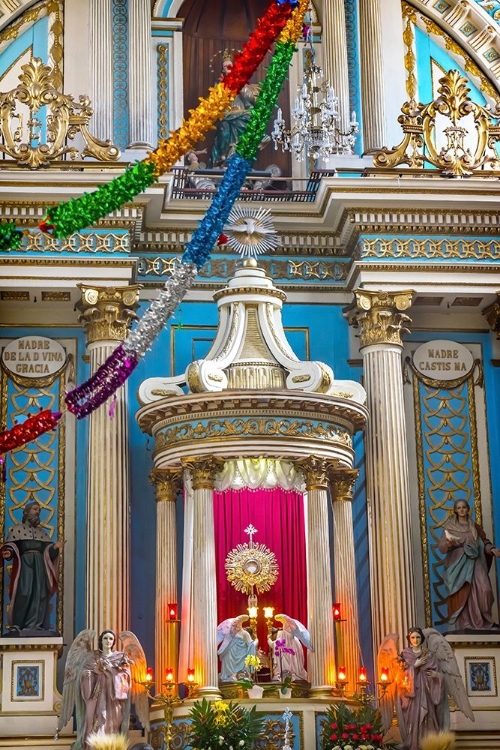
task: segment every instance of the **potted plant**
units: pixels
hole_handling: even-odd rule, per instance
[[[352,709],[344,704],[339,704],[328,707],[326,718],[323,723],[322,740],[322,750],[384,750],[395,746],[391,743],[384,743],[380,713],[368,705],[364,705],[359,708]]]
[[[258,699],[262,698],[264,690],[263,687],[257,684],[257,673],[262,667],[259,657],[254,655],[248,655],[245,660],[245,667],[247,671],[248,677],[245,677],[239,681],[245,691],[246,690],[249,698]]]
[[[235,750],[249,750],[262,733],[263,725],[263,719],[257,716],[255,705],[248,709],[236,703],[221,701],[209,702],[205,698],[200,702],[196,702],[191,709],[189,716],[191,720],[189,734],[189,744],[193,750],[215,750],[220,747],[226,750],[231,747]]]

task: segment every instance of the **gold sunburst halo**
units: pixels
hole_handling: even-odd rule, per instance
[[[227,579],[236,590],[251,594],[255,586],[258,593],[269,591],[278,578],[279,570],[275,555],[266,545],[251,543],[237,544],[234,549],[229,552],[226,558],[225,565]]]

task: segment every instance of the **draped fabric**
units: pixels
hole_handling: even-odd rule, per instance
[[[260,647],[267,651],[267,633],[263,616],[263,606],[273,606],[275,614],[284,613],[300,621],[307,626],[307,593],[306,540],[303,495],[296,491],[286,491],[279,487],[272,489],[229,489],[214,493],[214,511],[218,605],[218,622],[245,613],[248,605],[246,594],[236,591],[226,578],[225,561],[228,553],[240,543],[248,542],[248,536],[243,532],[250,523],[258,530],[253,542],[266,545],[275,554],[279,569],[278,579],[270,591],[258,594],[259,618],[258,638]]]

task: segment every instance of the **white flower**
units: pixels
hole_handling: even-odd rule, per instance
[[[345,745],[344,748],[344,750],[354,750],[352,746],[350,745]]]
[[[240,740],[239,745],[241,747],[245,745],[245,741],[244,740]]]

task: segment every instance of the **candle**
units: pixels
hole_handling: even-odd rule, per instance
[[[187,673],[187,682],[191,684],[194,683],[195,679],[195,672],[194,668],[188,668]]]
[[[383,682],[387,683],[389,680],[389,668],[387,667],[381,667],[380,681]]]
[[[172,668],[167,668],[165,674],[165,680],[167,683],[171,683],[174,681],[174,677],[173,670]]]
[[[272,619],[274,614],[274,607],[264,607],[264,615],[266,619]]]
[[[258,614],[258,608],[256,607],[249,607],[248,610],[249,617],[252,619],[256,619]]]
[[[154,672],[153,674],[153,669],[152,667],[148,667],[146,671],[146,681],[148,682],[152,682],[153,680]]]
[[[334,604],[333,605],[333,618],[335,622],[339,622],[342,620],[341,611],[341,605],[340,603],[336,603]]]
[[[367,668],[362,666],[361,668],[360,666],[359,677],[359,682],[362,683],[366,683],[367,681]]]
[[[177,603],[172,603],[168,604],[168,612],[169,620],[173,621],[178,619],[178,607]]]
[[[344,667],[339,667],[338,670],[338,681],[341,682],[345,682],[346,680],[346,668]]]

